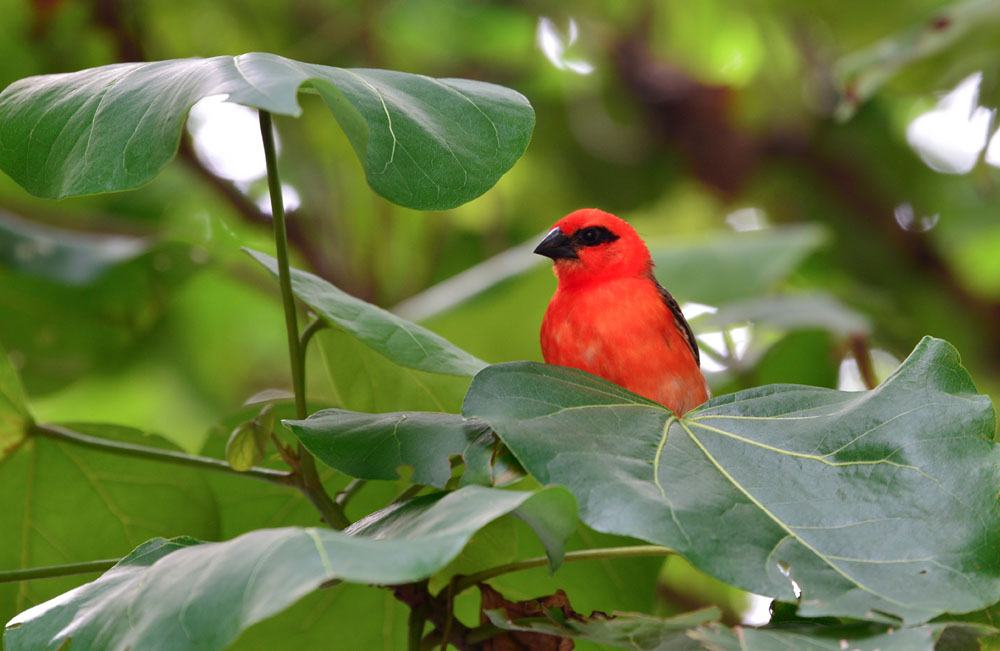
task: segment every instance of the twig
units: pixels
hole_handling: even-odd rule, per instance
[[[105,439],[91,436],[74,431],[62,426],[50,424],[33,423],[29,428],[29,434],[42,436],[105,452],[215,471],[233,475],[249,477],[276,484],[290,486],[294,485],[293,476],[289,473],[268,468],[254,467],[246,471],[236,471],[224,461],[217,459]]]
[[[397,495],[391,502],[391,504],[399,503],[417,495],[417,494],[426,487],[421,484],[412,484]]]
[[[878,381],[874,371],[872,358],[867,336],[863,334],[855,334],[850,337],[850,344],[852,352],[857,364],[859,372],[865,386],[868,390],[872,390],[878,385]]]
[[[335,503],[343,509],[347,506],[348,502],[354,497],[367,482],[367,480],[361,479],[353,479],[343,490],[337,493],[334,499]]]
[[[664,556],[675,554],[673,550],[665,547],[653,545],[591,549],[566,552],[563,562],[566,563],[590,560],[641,557]],[[487,569],[470,575],[464,576],[455,581],[454,595],[456,595],[477,584],[504,574],[545,566],[549,562],[548,558],[543,556],[519,561]]]
[[[60,577],[91,573],[101,573],[109,569],[122,559],[107,559],[68,564],[0,571],[0,583],[25,581],[29,580]]]

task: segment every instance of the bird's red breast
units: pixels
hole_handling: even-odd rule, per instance
[[[541,330],[541,347],[546,363],[578,368],[604,378],[682,414],[708,399],[708,387],[700,370],[697,343],[675,300],[654,278],[648,248],[632,227],[614,215],[595,209],[584,209],[573,212],[560,220],[534,252],[553,258],[558,286],[544,317]]]

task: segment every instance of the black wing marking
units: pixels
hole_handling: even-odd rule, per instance
[[[669,292],[657,281],[650,271],[649,277],[656,287],[660,294],[664,302],[673,315],[675,324],[682,334],[693,354],[697,365],[700,366],[700,351],[693,332],[690,326],[685,318],[679,305]]]

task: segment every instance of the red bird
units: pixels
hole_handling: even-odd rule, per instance
[[[547,309],[541,328],[541,347],[546,363],[577,368],[601,377],[663,405],[680,415],[707,400],[710,391],[700,369],[699,350],[692,331],[675,299],[658,283],[652,272],[653,264],[646,245],[631,226],[616,216],[596,209],[583,209],[571,213],[558,221],[534,252],[553,259],[558,287]]]

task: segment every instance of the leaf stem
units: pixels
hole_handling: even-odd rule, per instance
[[[300,350],[296,308],[291,285],[287,234],[280,178],[278,174],[271,116],[269,112],[260,109],[259,119],[265,158],[274,234],[279,275],[279,283],[285,318],[296,408],[297,418],[304,419],[307,415],[307,411],[303,384],[302,361]]]
[[[305,389],[304,358],[300,344],[295,303],[291,285],[287,234],[281,185],[278,173],[271,115],[267,111],[259,110],[259,119],[266,166],[279,275],[279,283],[285,317],[297,418],[302,419],[307,417]],[[324,489],[318,474],[313,456],[300,442],[298,448],[299,470],[293,474],[298,480],[297,486],[307,496],[330,526],[336,529],[343,529],[349,524],[340,507],[334,503]]]
[[[564,557],[564,563],[592,560],[622,558],[664,556],[675,554],[673,550],[665,547],[653,545],[604,548],[571,551],[566,553]],[[476,573],[459,578],[454,583],[454,595],[459,594],[463,591],[479,583],[504,574],[545,566],[549,562],[547,557],[543,556],[513,562],[487,569]]]
[[[50,424],[32,423],[29,428],[29,434],[42,436],[105,452],[204,469],[240,476],[250,477],[272,483],[289,486],[293,485],[292,474],[268,468],[254,467],[246,471],[236,471],[222,460],[122,442],[86,435],[61,426]]]
[[[355,478],[344,489],[336,494],[335,503],[342,508],[346,508],[347,503],[352,499],[357,492],[367,484],[367,480]]]
[[[412,607],[408,618],[408,632],[407,651],[419,651],[421,647],[421,642],[429,613],[430,607],[428,603],[424,603]]]
[[[0,583],[15,582],[39,579],[59,577],[91,573],[101,573],[112,567],[122,559],[108,559],[102,560],[87,561],[78,563],[0,571]]]
[[[306,351],[308,344],[316,333],[328,327],[328,323],[324,320],[320,318],[314,318],[304,330],[300,338],[300,349],[302,357],[301,367],[304,373]],[[303,383],[304,386],[304,378]]]
[[[417,495],[417,494],[426,487],[421,484],[412,484],[402,491],[394,498],[390,504],[393,504],[405,501]]]
[[[477,644],[503,634],[513,632],[508,630],[502,629],[492,624],[485,624],[470,630],[466,637],[466,641],[470,644]]]

